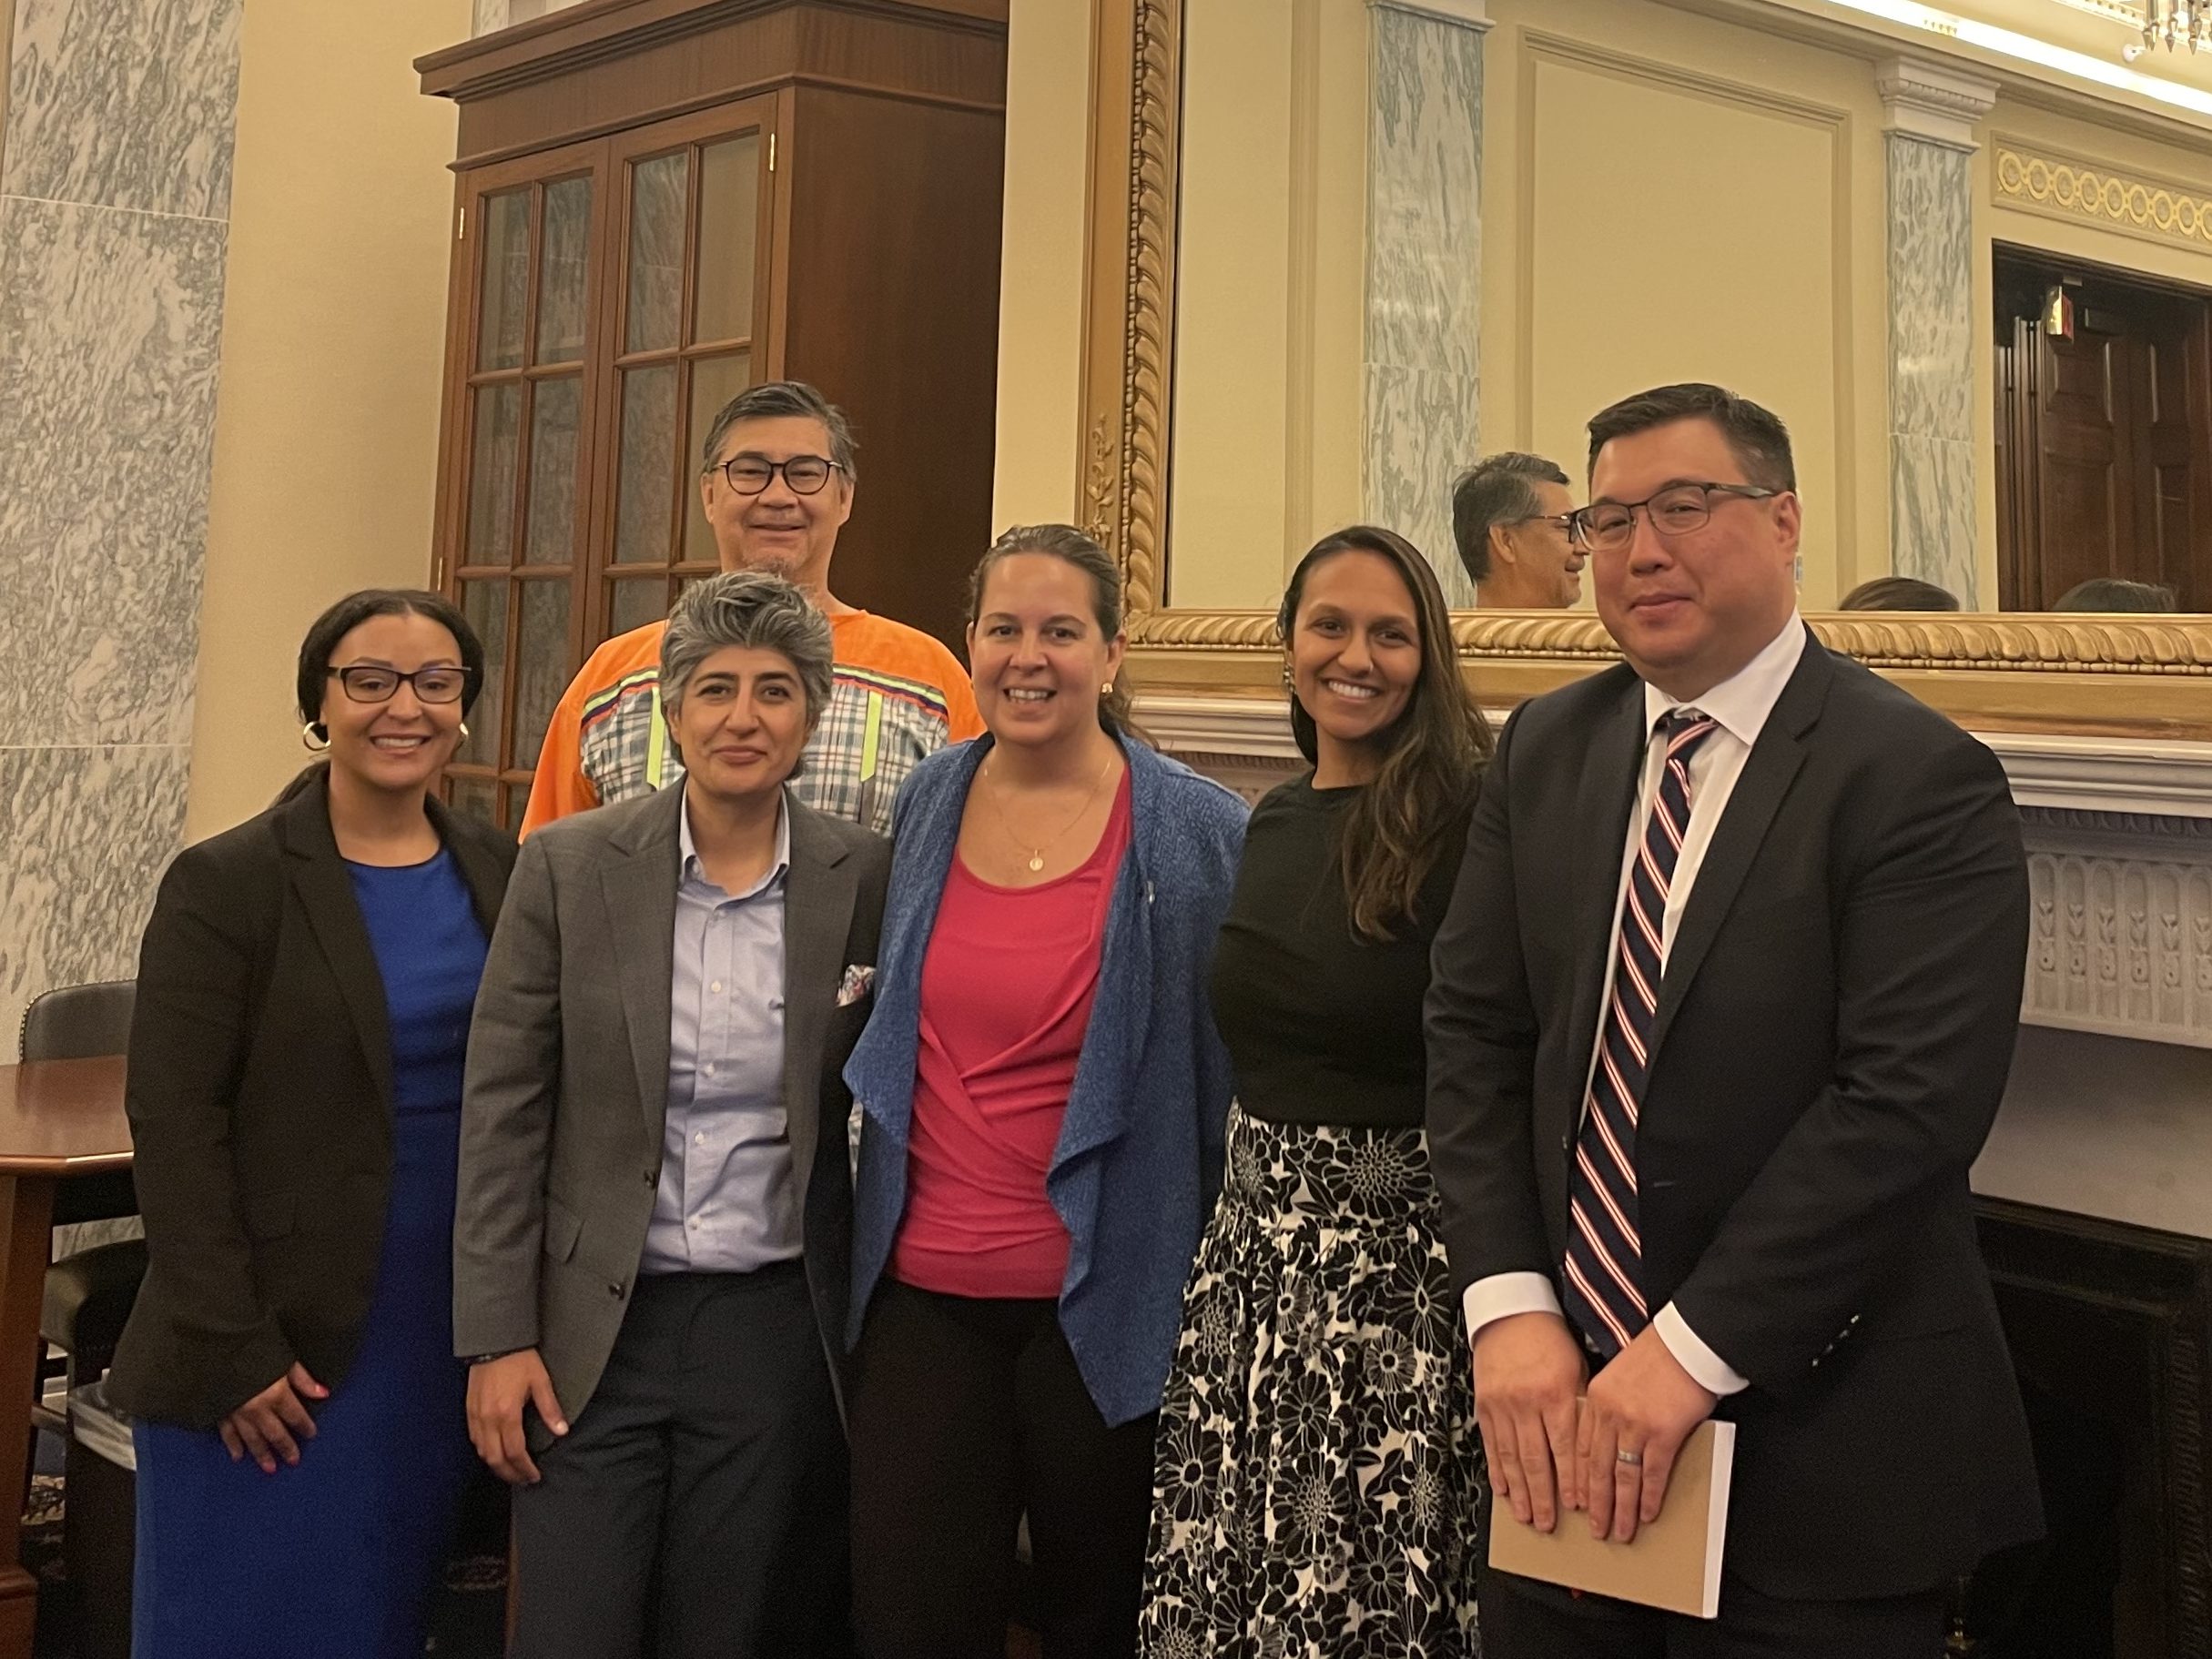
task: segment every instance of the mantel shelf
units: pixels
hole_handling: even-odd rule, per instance
[[[2212,743],[2089,738],[2014,733],[1979,733],[2004,765],[2017,801],[2023,807],[2111,814],[2212,820]],[[1280,696],[1158,694],[1140,696],[1137,714],[1148,732],[1169,750],[1235,759],[1257,765],[1299,763],[1284,699]],[[1493,709],[1492,720],[1502,724],[1507,710]]]

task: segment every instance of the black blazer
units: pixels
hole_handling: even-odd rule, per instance
[[[208,1428],[283,1374],[295,1359],[332,1389],[343,1381],[371,1300],[391,1178],[392,1081],[385,988],[330,821],[327,772],[256,818],[181,852],[164,876],[142,944],[126,1089],[150,1263],[107,1381],[111,1399],[133,1415]],[[516,848],[507,834],[431,801],[429,815],[468,884],[487,936],[492,930]]]
[[[1689,1327],[1751,1385],[1719,1409],[1739,1425],[1727,1564],[1761,1593],[1801,1598],[1863,1598],[1924,1591],[2042,1525],[2023,1411],[1977,1241],[1967,1176],[1995,1116],[2013,1052],[2024,966],[2029,898],[2019,825],[2003,770],[1985,747],[1903,692],[1810,639],[1728,802],[1693,885],[1662,980],[1638,1138],[1644,1274],[1652,1309],[1674,1300]],[[1507,724],[1476,810],[1456,899],[1436,941],[1426,1016],[1432,1152],[1456,1285],[1513,1270],[1558,1276],[1568,1238],[1568,1171],[1592,1054],[1620,868],[1644,749],[1644,685],[1625,664],[1524,705]]]

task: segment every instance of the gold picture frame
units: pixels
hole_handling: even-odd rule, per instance
[[[1093,0],[1091,163],[1078,487],[1080,521],[1117,559],[1124,572],[1132,672],[1147,693],[1187,696],[1279,696],[1280,659],[1273,611],[1172,608],[1165,601],[1166,480],[1172,428],[1182,0]],[[1974,730],[2136,738],[2212,740],[2212,621],[2185,618],[2061,617],[2039,613],[1927,615],[1812,613],[1807,619],[1824,643],[1858,658]],[[1454,637],[1486,703],[1503,707],[1568,683],[1618,658],[1601,622],[1589,612],[1455,612]]]

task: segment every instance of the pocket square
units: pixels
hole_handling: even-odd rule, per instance
[[[843,1007],[853,1005],[868,994],[876,970],[872,965],[850,965],[844,970],[838,992],[837,1007]]]

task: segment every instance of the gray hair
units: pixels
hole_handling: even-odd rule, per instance
[[[797,585],[765,572],[740,571],[697,581],[684,590],[670,615],[660,652],[660,684],[662,702],[672,721],[679,710],[692,677],[707,659],[724,649],[739,648],[775,651],[789,660],[797,673],[805,697],[809,731],[826,713],[832,691],[834,650],[831,625]]]
[[[743,421],[764,419],[803,418],[818,420],[827,431],[832,452],[829,458],[844,474],[847,486],[857,481],[857,443],[846,413],[809,383],[795,380],[765,382],[746,389],[722,407],[710,426],[702,447],[701,471],[712,471],[720,459],[720,450],[731,428]]]
[[[1539,481],[1568,485],[1568,476],[1558,464],[1537,455],[1507,451],[1487,457],[1458,478],[1452,491],[1454,537],[1459,557],[1470,578],[1480,583],[1490,574],[1489,532],[1493,527],[1518,522],[1542,514],[1543,507],[1535,487]]]

